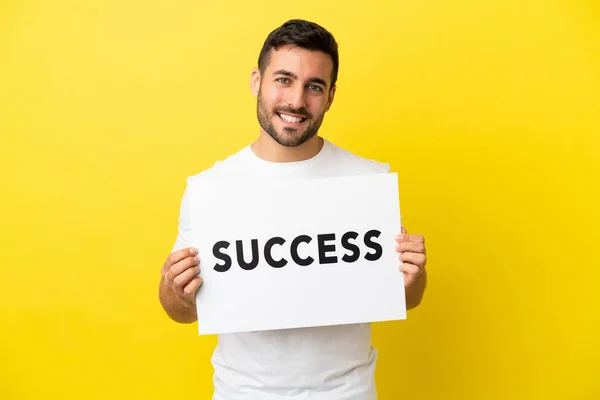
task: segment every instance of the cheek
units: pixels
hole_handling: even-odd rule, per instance
[[[324,112],[326,108],[327,104],[327,98],[323,96],[323,97],[314,98],[308,102],[307,106],[310,112],[314,115],[318,115]]]
[[[267,104],[273,105],[281,103],[283,100],[283,91],[279,90],[276,87],[272,86],[263,91],[263,96]]]

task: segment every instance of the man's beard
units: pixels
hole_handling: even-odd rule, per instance
[[[313,116],[304,108],[299,109],[295,109],[288,107],[279,107],[274,110],[272,114],[269,111],[261,96],[261,91],[259,90],[257,105],[257,114],[259,123],[263,130],[269,134],[275,141],[281,145],[288,147],[295,147],[301,145],[316,135],[323,121],[324,113],[313,120]],[[281,112],[299,115],[307,119],[302,124],[309,123],[305,128],[304,133],[298,135],[298,131],[302,127],[296,128],[287,127],[283,128],[284,132],[277,132],[273,122],[273,118],[280,118],[276,112]]]

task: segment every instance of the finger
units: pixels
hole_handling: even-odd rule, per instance
[[[415,265],[408,263],[403,263],[403,264],[399,266],[399,270],[404,273],[410,275],[415,276],[419,274],[421,270],[417,265]]]
[[[186,258],[190,256],[194,256],[198,253],[197,249],[192,247],[188,247],[171,253],[167,258],[162,268],[163,274],[167,272],[171,266]]]
[[[399,270],[404,273],[404,282],[405,288],[407,288],[411,286],[417,279],[420,273],[420,269],[416,266],[411,264],[405,263],[405,264],[400,265]]]
[[[426,254],[426,249],[424,245],[424,243],[414,242],[401,242],[396,245],[396,251],[401,252],[410,252]]]
[[[182,294],[184,293],[183,289],[194,279],[197,277],[200,271],[199,267],[195,266],[187,269],[185,271],[178,275],[173,279],[174,288],[177,293]]]
[[[426,261],[426,257],[425,255],[420,253],[415,253],[407,252],[405,253],[401,253],[399,257],[399,258],[402,262],[416,265],[422,267],[425,265]]]
[[[406,229],[405,230],[404,226],[401,227],[401,232],[402,234],[406,234],[408,233]]]
[[[197,276],[197,277],[191,280],[183,289],[185,295],[193,297],[198,289],[202,284],[203,283],[203,279],[201,277]]]
[[[423,243],[425,242],[424,237],[423,235],[417,234],[402,234],[396,236],[396,241],[399,242],[414,242]]]
[[[167,282],[173,281],[177,276],[181,274],[188,269],[199,265],[199,258],[196,256],[192,257],[190,256],[180,261],[174,265],[168,270],[166,274],[166,278]]]

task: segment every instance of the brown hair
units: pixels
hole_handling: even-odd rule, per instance
[[[263,73],[268,63],[271,50],[287,44],[295,45],[308,50],[314,50],[321,51],[331,56],[333,63],[333,67],[331,79],[331,88],[336,84],[339,66],[338,45],[332,34],[318,24],[304,20],[294,19],[286,22],[282,25],[271,32],[266,39],[261,50],[258,60],[258,67],[261,73]]]

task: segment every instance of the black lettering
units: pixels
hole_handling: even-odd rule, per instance
[[[257,239],[251,239],[252,255],[251,262],[247,263],[245,262],[243,254],[243,242],[240,240],[236,241],[237,259],[238,263],[242,269],[247,270],[251,270],[255,268],[258,264],[259,260],[258,241]]]
[[[344,234],[341,241],[344,248],[353,252],[351,255],[346,254],[341,258],[345,262],[350,263],[354,262],[358,260],[360,255],[360,250],[358,246],[349,242],[350,239],[356,239],[359,233],[350,231]]]
[[[232,260],[231,260],[230,256],[219,250],[223,249],[227,249],[229,247],[230,243],[226,241],[218,241],[213,247],[213,254],[217,259],[222,260],[225,264],[216,264],[213,269],[218,272],[225,272],[229,270],[232,264]]]
[[[376,238],[380,236],[381,232],[377,230],[370,230],[365,234],[364,241],[366,246],[376,251],[373,253],[367,253],[364,258],[369,261],[375,261],[379,259],[382,255],[383,251],[382,246],[378,243],[373,241],[372,238],[374,237]]]
[[[326,264],[337,263],[337,256],[326,256],[327,251],[335,251],[335,244],[331,245],[326,245],[325,242],[328,241],[335,241],[335,233],[329,234],[318,234],[318,240],[319,262],[321,264]]]
[[[279,268],[283,267],[287,264],[287,260],[283,259],[276,261],[272,258],[271,251],[272,246],[276,244],[282,245],[285,243],[285,239],[279,237],[275,237],[268,240],[265,245],[264,253],[265,259],[270,266],[275,268]]]
[[[298,255],[298,248],[299,244],[303,242],[305,243],[309,243],[313,240],[310,236],[306,235],[300,235],[293,240],[291,244],[290,252],[292,258],[295,263],[301,266],[307,266],[311,264],[314,260],[311,256],[304,259]]]

